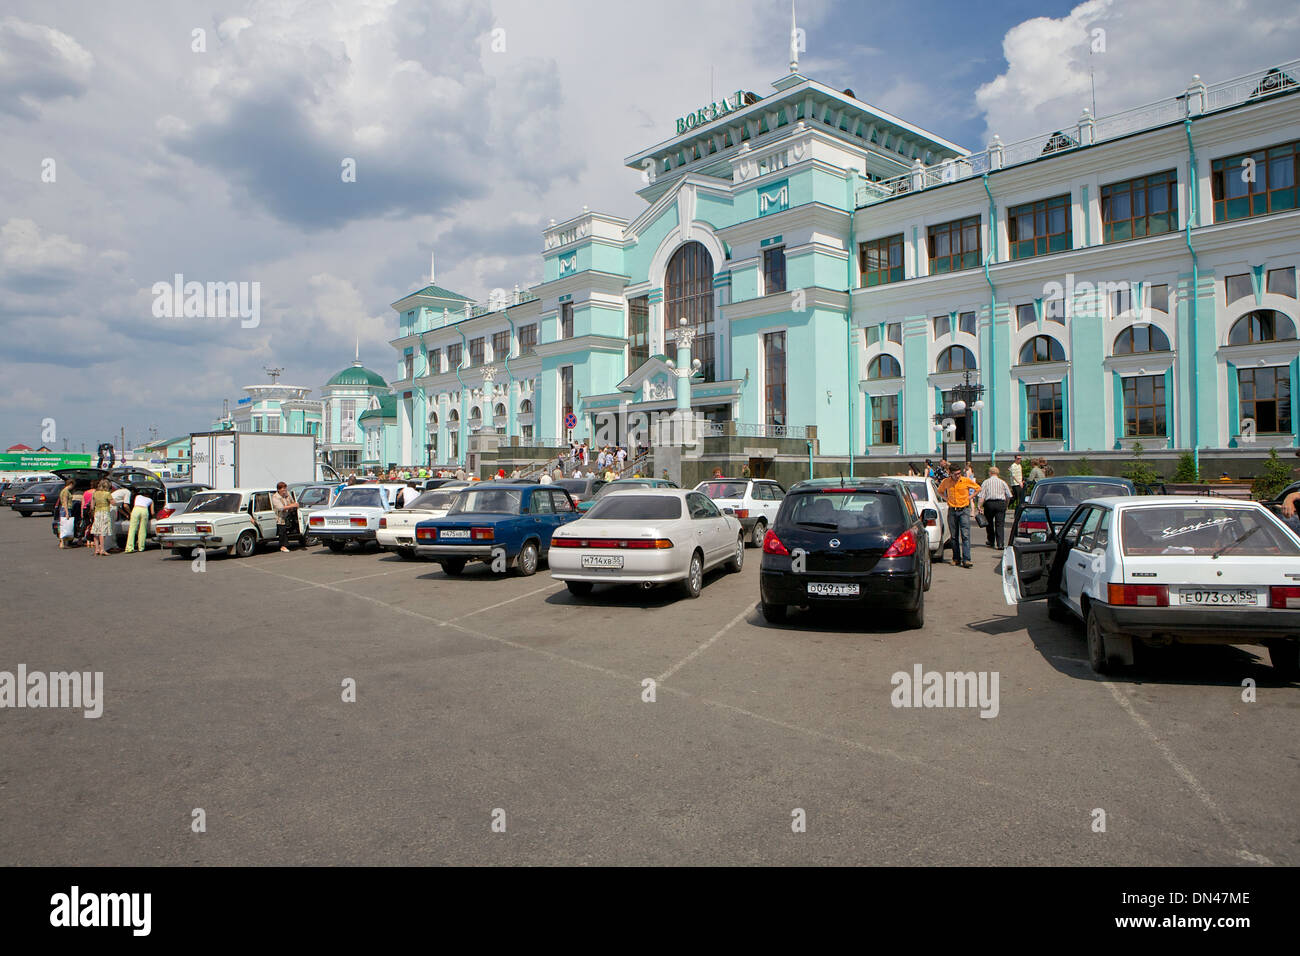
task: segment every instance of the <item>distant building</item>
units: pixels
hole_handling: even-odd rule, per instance
[[[360,419],[361,415],[372,408],[372,399],[379,401],[389,396],[390,389],[382,376],[362,365],[358,358],[351,366],[338,372],[322,387],[321,448],[326,460],[338,470],[361,468],[365,452],[365,441]]]

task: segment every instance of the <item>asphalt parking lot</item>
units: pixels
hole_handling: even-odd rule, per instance
[[[886,617],[794,615],[784,628],[765,625],[756,607],[759,551],[749,550],[741,574],[712,573],[695,602],[666,591],[604,590],[579,601],[548,576],[495,578],[480,564],[452,580],[435,565],[372,552],[314,550],[209,558],[202,568],[157,550],[96,560],[83,550],[59,553],[48,522],[0,512],[0,606],[5,624],[0,671],[103,671],[103,716],[92,720],[71,709],[0,709],[0,858],[17,865],[236,864],[1299,864],[1300,687],[1276,681],[1261,648],[1193,648],[1170,655],[1151,670],[1102,680],[1088,669],[1079,628],[1049,622],[1041,605],[1016,610],[1003,603],[993,552],[977,546],[974,570],[937,565],[924,631],[908,631]],[[895,708],[891,675],[927,671],[998,672],[997,716],[985,719],[976,708]],[[1243,679],[1257,681],[1257,701],[1242,702]],[[206,832],[193,831],[194,809],[202,809]],[[343,701],[346,679],[355,681],[355,702]]]

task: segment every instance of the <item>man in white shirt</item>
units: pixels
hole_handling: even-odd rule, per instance
[[[1004,532],[1004,521],[1007,508],[1012,498],[1012,489],[1001,479],[998,467],[990,467],[989,476],[981,485],[978,495],[986,520],[987,547],[1001,550],[1005,547]]]
[[[1012,499],[1013,503],[1020,500],[1023,490],[1023,468],[1021,455],[1016,454],[1009,470],[1009,475],[1010,479],[1009,483],[1012,493]]]
[[[550,472],[543,471],[540,477],[539,482],[541,484],[549,484],[553,482]]]
[[[131,553],[137,550],[143,552],[145,548],[149,518],[153,510],[154,502],[150,497],[141,493],[135,496],[130,516],[129,532],[125,549],[125,553]]]

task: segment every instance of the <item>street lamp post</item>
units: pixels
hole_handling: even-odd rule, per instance
[[[965,369],[963,382],[955,386],[951,391],[954,398],[951,408],[954,413],[965,415],[965,461],[971,461],[972,445],[972,419],[971,412],[981,410],[984,406],[982,399],[984,385],[971,381],[971,369]]]

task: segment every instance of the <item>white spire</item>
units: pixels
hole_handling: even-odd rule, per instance
[[[791,5],[790,59],[789,65],[791,73],[796,73],[798,69],[798,54],[799,50],[795,11],[795,0],[792,0]]]
[[[355,354],[354,365],[358,366],[361,364],[359,360],[359,335],[356,340],[356,349]]]
[[[436,284],[435,254],[431,252],[430,273],[430,284]]]

